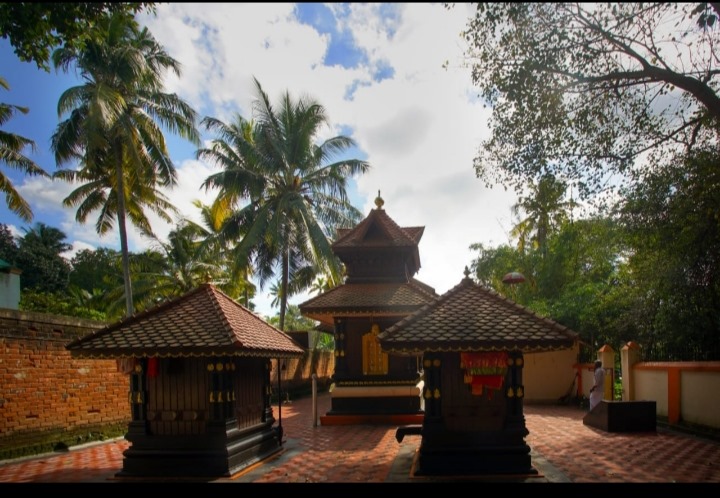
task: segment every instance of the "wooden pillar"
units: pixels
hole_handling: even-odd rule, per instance
[[[234,390],[234,384],[233,380],[235,369],[235,364],[232,358],[225,358],[224,366],[224,370],[222,375],[223,379],[223,417],[226,419],[230,419],[235,417],[235,402],[236,398]]]
[[[224,369],[224,364],[217,358],[213,358],[207,365],[207,369],[209,373],[209,389],[208,396],[210,412],[210,420],[215,421],[224,420],[223,391],[223,378],[222,373]]]
[[[130,388],[129,397],[132,419],[129,425],[129,433],[137,435],[144,435],[148,433],[147,420],[147,366],[148,360],[144,358],[137,360],[130,376]]]
[[[438,419],[442,417],[441,402],[442,391],[441,378],[441,370],[442,364],[441,355],[432,353],[425,353],[423,362],[425,382],[423,396],[425,403],[425,418],[431,418]]]
[[[521,351],[508,352],[508,372],[506,378],[506,389],[505,393],[507,401],[507,419],[510,426],[521,424],[524,428],[523,402],[524,398],[524,388],[522,375],[524,364],[524,359]]]
[[[336,379],[342,379],[346,377],[347,373],[347,367],[345,355],[346,353],[345,349],[346,345],[346,323],[344,319],[336,318],[335,323],[334,337],[336,345],[335,350],[335,375]]]
[[[266,422],[271,421],[271,424],[274,420],[273,410],[271,404],[271,395],[272,391],[271,382],[271,373],[272,363],[270,359],[267,359],[264,363],[265,367],[264,384],[264,408],[263,421]]]

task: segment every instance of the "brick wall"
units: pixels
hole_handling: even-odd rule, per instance
[[[319,393],[328,390],[334,370],[335,359],[333,351],[319,351],[311,352],[306,350],[302,357],[282,360],[286,367],[282,370],[281,385],[284,395],[289,394],[291,398],[310,394],[312,389],[312,375],[314,370],[317,376],[317,386]],[[277,359],[271,359],[271,387],[273,391],[273,398],[277,393]]]
[[[115,360],[89,360],[73,359],[65,348],[66,344],[104,326],[101,322],[0,308],[0,460],[64,447],[80,443],[124,434],[130,419],[130,409],[128,403],[128,377],[118,372]]]

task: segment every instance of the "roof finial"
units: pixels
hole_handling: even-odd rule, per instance
[[[375,200],[375,204],[377,208],[378,209],[382,209],[383,204],[384,206],[384,200],[381,198],[380,194],[380,190],[378,190],[378,195]]]
[[[465,279],[468,279],[470,274],[470,271],[467,266],[465,266],[464,270],[463,274],[464,272]]]

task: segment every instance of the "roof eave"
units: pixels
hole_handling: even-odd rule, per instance
[[[205,358],[221,356],[250,357],[279,358],[299,358],[305,353],[301,350],[295,351],[237,349],[219,348],[213,349],[209,348],[197,349],[140,349],[118,348],[99,348],[95,349],[70,350],[72,358],[93,359],[145,358],[155,357],[166,358]]]
[[[568,349],[573,347],[574,341],[568,341],[562,340],[539,343],[535,342],[518,342],[510,343],[496,342],[480,343],[468,341],[449,342],[445,343],[439,342],[419,342],[413,341],[409,342],[393,341],[390,342],[384,341],[380,338],[381,349],[385,352],[396,354],[412,354],[428,352],[470,352],[513,351],[521,350],[525,353],[546,352]]]

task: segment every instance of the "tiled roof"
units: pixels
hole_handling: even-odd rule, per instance
[[[338,229],[338,238],[332,245],[333,249],[353,248],[369,246],[398,247],[410,247],[417,246],[424,232],[424,227],[401,227],[390,218],[383,209],[373,209],[368,216],[352,229]],[[385,236],[381,239],[365,237],[372,225],[378,228]]]
[[[74,341],[65,347],[75,356],[83,357],[172,356],[212,356],[219,355],[281,357],[293,357],[302,355],[303,351],[289,336],[266,322],[210,284],[204,284],[183,296],[132,316]]]
[[[476,284],[470,278],[465,278],[460,283],[433,302],[416,311],[382,332],[378,336],[383,350],[390,352],[454,351],[493,351],[511,349],[519,349],[523,351],[545,351],[570,348],[578,338],[575,332],[551,320],[542,317],[486,288]]]
[[[344,284],[334,288],[327,292],[298,305],[302,314],[311,318],[320,314],[331,314],[367,312],[373,311],[407,313],[415,310],[438,298],[437,295],[431,287],[415,279],[411,279],[408,283],[366,283]]]

